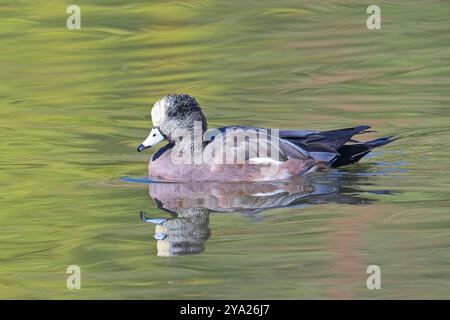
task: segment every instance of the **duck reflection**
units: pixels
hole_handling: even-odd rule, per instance
[[[142,221],[156,224],[154,237],[157,241],[157,256],[170,256],[198,254],[205,250],[205,244],[211,233],[209,226],[209,212],[233,212],[243,214],[256,220],[261,219],[260,212],[269,209],[291,207],[300,207],[310,204],[329,203],[362,204],[372,200],[359,197],[361,190],[351,186],[365,178],[359,176],[339,177],[329,175],[325,177],[301,178],[287,182],[237,183],[149,183],[149,194],[159,208],[171,214],[172,218],[149,218],[145,213],[141,212]],[[376,193],[385,193],[388,191],[370,191]]]
[[[154,238],[157,240],[157,256],[191,255],[203,252],[205,248],[205,243],[210,236],[209,219],[209,210],[205,208],[177,208],[172,211],[167,210],[174,216],[170,219],[155,219],[147,218],[143,212],[141,212],[141,219],[145,222],[153,223],[156,225]]]

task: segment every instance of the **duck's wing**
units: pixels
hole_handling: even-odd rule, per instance
[[[375,148],[381,146],[385,145],[397,139],[390,137],[381,138],[365,142],[361,142],[353,139],[353,135],[367,133],[370,126],[363,125],[355,127],[326,131],[302,130],[273,130],[254,127],[240,126],[232,126],[215,129],[211,135],[211,140],[214,140],[214,135],[226,135],[228,131],[243,129],[244,131],[255,130],[259,133],[268,135],[269,145],[275,145],[279,161],[285,161],[290,158],[303,159],[313,158],[313,159],[325,162],[333,167],[337,167],[357,162]],[[273,156],[259,158],[258,161],[264,162],[274,160]],[[244,145],[234,147],[237,152],[241,152]]]
[[[354,141],[352,139],[353,135],[369,132],[365,131],[371,127],[369,126],[364,125],[356,127],[335,130],[325,131],[321,131],[305,130],[301,131],[291,130],[280,130],[280,138],[286,139],[295,143],[300,143],[308,145],[313,145],[311,144],[326,146],[336,150],[341,146],[350,141]]]
[[[241,162],[256,164],[267,164],[277,162],[283,162],[290,158],[303,159],[308,159],[312,158],[308,151],[304,149],[301,145],[281,137],[278,130],[273,130],[255,127],[243,126],[229,126],[216,129],[208,130],[204,137],[209,141],[204,150],[204,154],[208,155],[212,155],[212,161],[219,161],[215,163],[220,163],[224,157],[232,157],[240,160],[237,162]]]

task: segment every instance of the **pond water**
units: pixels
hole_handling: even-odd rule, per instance
[[[208,0],[155,2],[110,0],[81,2],[81,30],[66,29],[66,8],[72,1],[1,1],[0,18],[0,182],[0,298],[55,299],[196,299],[407,298],[448,298],[450,294],[449,130],[450,76],[450,5],[448,1],[378,1],[382,16],[382,30],[367,30],[367,5],[357,1],[216,1]],[[150,127],[150,106],[163,95],[173,92],[189,93],[198,99],[211,127],[238,124],[272,128],[328,130],[364,124],[371,125],[376,132],[364,135],[368,139],[394,134],[401,139],[379,149],[357,164],[289,184],[256,186],[144,184],[150,152],[136,153],[135,148],[146,136]],[[66,289],[67,266],[78,265],[81,270],[81,290]],[[367,269],[372,264],[381,268],[381,290],[367,290]],[[180,209],[179,203],[193,203],[187,208],[200,207],[193,215]],[[258,196],[247,197],[249,191]]]

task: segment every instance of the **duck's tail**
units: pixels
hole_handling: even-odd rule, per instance
[[[335,160],[330,165],[335,168],[357,162],[375,148],[388,144],[398,139],[392,136],[371,140],[366,142],[350,144],[345,144],[337,148],[338,155]]]
[[[317,131],[307,130],[303,131],[289,130],[280,131],[281,138],[295,144],[298,147],[310,153],[316,159],[327,163],[332,167],[338,167],[357,162],[375,148],[381,146],[385,145],[397,139],[392,136],[377,139],[365,142],[361,142],[353,139],[353,136],[370,132],[370,126],[364,125],[355,127],[328,131]]]

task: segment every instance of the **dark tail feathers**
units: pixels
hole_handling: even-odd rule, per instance
[[[375,148],[376,148],[390,143],[398,139],[391,136],[390,137],[386,137],[359,143],[344,145],[340,146],[336,151],[340,154],[335,161],[330,165],[335,168],[357,162]]]

